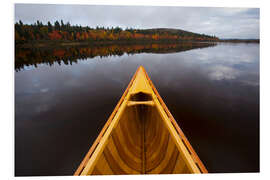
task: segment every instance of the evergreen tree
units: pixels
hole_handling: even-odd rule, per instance
[[[65,30],[65,25],[62,19],[61,21],[61,25],[60,29],[63,30]]]
[[[50,21],[48,21],[48,32],[51,33],[53,29],[52,24],[51,25]]]
[[[60,30],[60,25],[58,21],[56,21],[54,25],[55,30]]]

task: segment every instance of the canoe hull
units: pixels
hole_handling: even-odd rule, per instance
[[[157,92],[153,84],[142,66],[138,68],[129,85],[101,132],[97,139],[92,146],[74,175],[105,175],[128,174],[170,174],[193,173],[207,173],[206,169],[193,149],[174,119],[168,110],[165,104]]]

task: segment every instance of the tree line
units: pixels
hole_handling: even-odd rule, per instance
[[[175,32],[167,31],[161,31],[157,29],[137,29],[129,28],[123,29],[120,27],[110,27],[112,28],[98,27],[92,28],[88,26],[72,25],[68,22],[64,24],[63,20],[52,23],[49,21],[46,25],[39,21],[33,24],[24,24],[21,20],[15,23],[15,43],[17,44],[30,42],[35,41],[74,41],[87,41],[91,42],[100,41],[128,41],[137,40],[166,41],[216,41],[219,39],[215,36],[212,36],[201,34],[184,31],[180,30]]]

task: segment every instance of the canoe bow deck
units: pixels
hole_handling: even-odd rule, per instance
[[[141,65],[137,70],[123,95],[97,138],[79,166],[74,175],[105,175],[128,174],[170,174],[193,173],[207,173],[207,170],[201,161],[164,103],[146,72]]]

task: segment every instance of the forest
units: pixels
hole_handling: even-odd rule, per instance
[[[60,42],[87,42],[91,43],[100,42],[116,42],[123,41],[127,42],[138,41],[165,42],[172,41],[176,42],[191,41],[218,41],[219,37],[202,34],[194,33],[177,29],[168,29],[164,28],[154,29],[137,29],[129,28],[123,29],[120,27],[110,27],[112,28],[98,27],[92,28],[88,26],[72,25],[68,22],[64,24],[63,20],[52,23],[49,21],[46,25],[39,21],[33,24],[24,24],[21,20],[15,23],[15,45],[20,45],[30,43],[51,42],[55,43]]]

